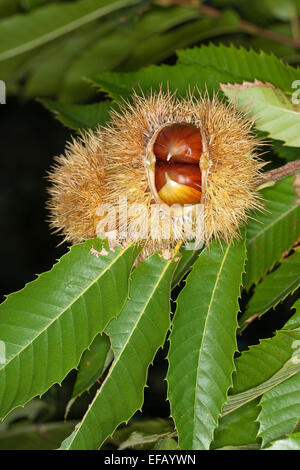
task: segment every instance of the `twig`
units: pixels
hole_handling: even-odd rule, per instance
[[[285,177],[290,175],[295,174],[299,171],[300,171],[300,158],[299,160],[293,161],[286,164],[276,169],[268,171],[261,175],[261,179],[259,182],[259,187],[265,186],[265,185],[270,183],[274,183]]]
[[[300,49],[300,39],[296,38],[291,38],[258,26],[254,24],[244,20],[240,20],[238,25],[241,30],[251,34],[261,36],[272,40],[295,48]],[[222,12],[216,8],[201,4],[201,5],[193,0],[160,0],[160,3],[166,5],[178,5],[193,8],[199,9],[202,13],[213,18],[217,18],[221,16]]]

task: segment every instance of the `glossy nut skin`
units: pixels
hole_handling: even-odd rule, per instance
[[[200,159],[202,152],[202,141],[200,131],[198,128],[193,125],[185,123],[176,123],[165,126],[158,134],[153,147],[153,149],[156,159],[173,163],[182,163],[199,164]]]
[[[167,204],[171,206],[173,204],[196,204],[201,202],[201,172],[199,166],[180,163],[169,164],[169,163],[157,160],[155,167],[155,184],[159,197]]]

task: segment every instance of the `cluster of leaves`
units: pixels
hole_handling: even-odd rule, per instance
[[[90,101],[95,95],[95,91],[84,80],[92,74],[115,70],[133,70],[145,65],[165,59],[174,53],[176,49],[227,31],[237,29],[237,20],[234,13],[226,12],[218,19],[203,18],[199,10],[177,6],[166,7],[155,5],[149,0],[101,0],[79,0],[75,2],[64,2],[56,3],[46,0],[27,2],[29,12],[6,17],[0,21],[0,77],[6,81],[9,93],[21,93],[26,97],[44,96],[49,97],[57,96],[61,101],[69,103],[80,103]],[[2,12],[0,0],[0,15],[11,11],[11,5],[7,3],[7,11],[3,5]]]
[[[221,7],[220,17],[208,16],[198,8],[199,4],[183,0],[183,6],[172,5],[172,0],[101,0],[45,0],[0,0],[0,78],[6,82],[8,93],[18,94],[27,98],[39,96],[51,98],[55,97],[65,103],[85,103],[95,99],[96,91],[88,85],[87,78],[94,74],[110,71],[130,71],[172,57],[177,49],[196,44],[202,41],[219,39],[225,41],[234,40],[235,44],[272,51],[284,59],[295,63],[299,62],[298,50],[292,45],[286,45],[274,40],[251,35],[243,35],[240,25],[241,18],[259,23],[268,31],[285,35],[289,37],[297,35],[297,15],[300,11],[300,0],[294,0],[256,0],[252,2],[232,0],[210,2],[217,8]]]
[[[50,271],[42,274],[22,290],[9,296],[0,308],[0,417],[5,419],[0,428],[0,448],[32,447],[72,449],[95,449],[108,444],[123,449],[127,447],[153,449],[300,449],[300,437],[296,430],[300,417],[300,300],[290,308],[290,319],[281,325],[274,335],[237,354],[237,337],[262,315],[272,315],[272,310],[300,287],[300,263],[298,242],[300,234],[299,176],[290,176],[275,184],[261,189],[266,211],[253,215],[241,233],[241,239],[228,244],[213,242],[199,253],[182,250],[166,260],[158,252],[134,269],[140,247],[132,244],[125,249],[111,250],[105,240],[93,239],[72,247]],[[291,105],[292,83],[300,78],[300,70],[284,64],[272,54],[239,48],[213,45],[179,51],[176,65],[141,67],[146,63],[168,56],[192,34],[207,33],[196,12],[178,7],[167,10],[164,27],[153,35],[156,14],[163,18],[162,7],[145,11],[145,2],[117,1],[93,2],[89,0],[75,2],[83,8],[79,15],[72,2],[65,14],[56,15],[59,4],[34,7],[48,1],[27,0],[30,13],[1,20],[7,29],[18,26],[14,41],[0,30],[0,56],[14,86],[18,87],[20,78],[29,75],[25,85],[28,94],[59,96],[57,100],[42,100],[64,124],[77,131],[107,122],[110,109],[123,99],[129,99],[133,89],[145,92],[163,87],[184,95],[189,87],[211,94],[218,91],[254,116],[257,131],[268,136],[270,151],[275,165],[299,158],[300,105]],[[172,420],[130,420],[142,408],[148,370],[159,348],[165,344],[169,341],[167,384]],[[40,397],[62,381],[74,368],[78,371],[66,412],[97,382],[101,383],[80,422],[50,422]],[[111,41],[111,47],[120,46],[120,28],[124,28],[124,47],[118,56],[106,45],[106,60],[115,58],[118,62],[99,70],[94,57],[102,58],[104,41]],[[45,62],[58,61],[55,70],[57,80],[46,80],[47,70],[32,67],[39,54],[48,54]],[[83,102],[96,90],[106,94],[107,100],[85,105],[73,102],[74,90],[82,89]],[[40,415],[42,423],[35,425],[17,423],[20,417],[33,418]],[[53,86],[50,93],[36,90],[32,84],[36,73],[46,74],[35,79],[39,86]],[[47,20],[48,30],[43,22],[44,11],[61,21],[55,25]],[[57,60],[57,46],[69,52],[69,59]],[[36,28],[20,28],[23,21],[34,21]],[[102,36],[116,25],[117,16],[122,21],[113,34]],[[81,81],[82,71],[92,84],[91,89]],[[171,316],[170,299],[176,300],[175,315]],[[126,60],[127,73],[115,71]],[[101,31],[93,26],[104,16]],[[244,1],[240,7],[251,16]],[[138,13],[135,29],[130,26]],[[276,13],[282,15],[278,2]],[[268,4],[260,0],[251,4]],[[241,293],[245,301],[239,304]]]

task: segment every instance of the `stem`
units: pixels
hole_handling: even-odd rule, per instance
[[[280,34],[266,29],[244,20],[240,20],[239,25],[241,30],[251,34],[261,36],[272,40],[295,48],[300,49],[300,39],[296,38],[290,38],[286,36]],[[199,5],[193,0],[160,0],[160,3],[167,5],[178,5],[198,9],[204,14],[211,17],[216,18],[220,17],[222,13],[221,11],[213,7],[208,6],[203,4]]]
[[[290,175],[295,174],[299,171],[300,171],[300,159],[295,161],[289,162],[286,164],[276,169],[268,171],[261,175],[261,178],[258,185],[259,188],[266,185],[266,183],[274,183],[285,177]]]

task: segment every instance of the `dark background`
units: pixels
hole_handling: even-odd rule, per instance
[[[54,156],[63,152],[66,141],[71,135],[70,131],[56,120],[38,101],[23,102],[17,98],[8,98],[6,105],[0,105],[0,126],[1,170],[0,174],[1,194],[0,205],[2,266],[1,273],[1,301],[3,296],[21,288],[28,282],[34,279],[35,275],[51,268],[54,263],[67,249],[65,245],[60,245],[61,239],[50,232],[47,220],[48,215],[44,205],[47,198],[47,173],[53,161]]]

